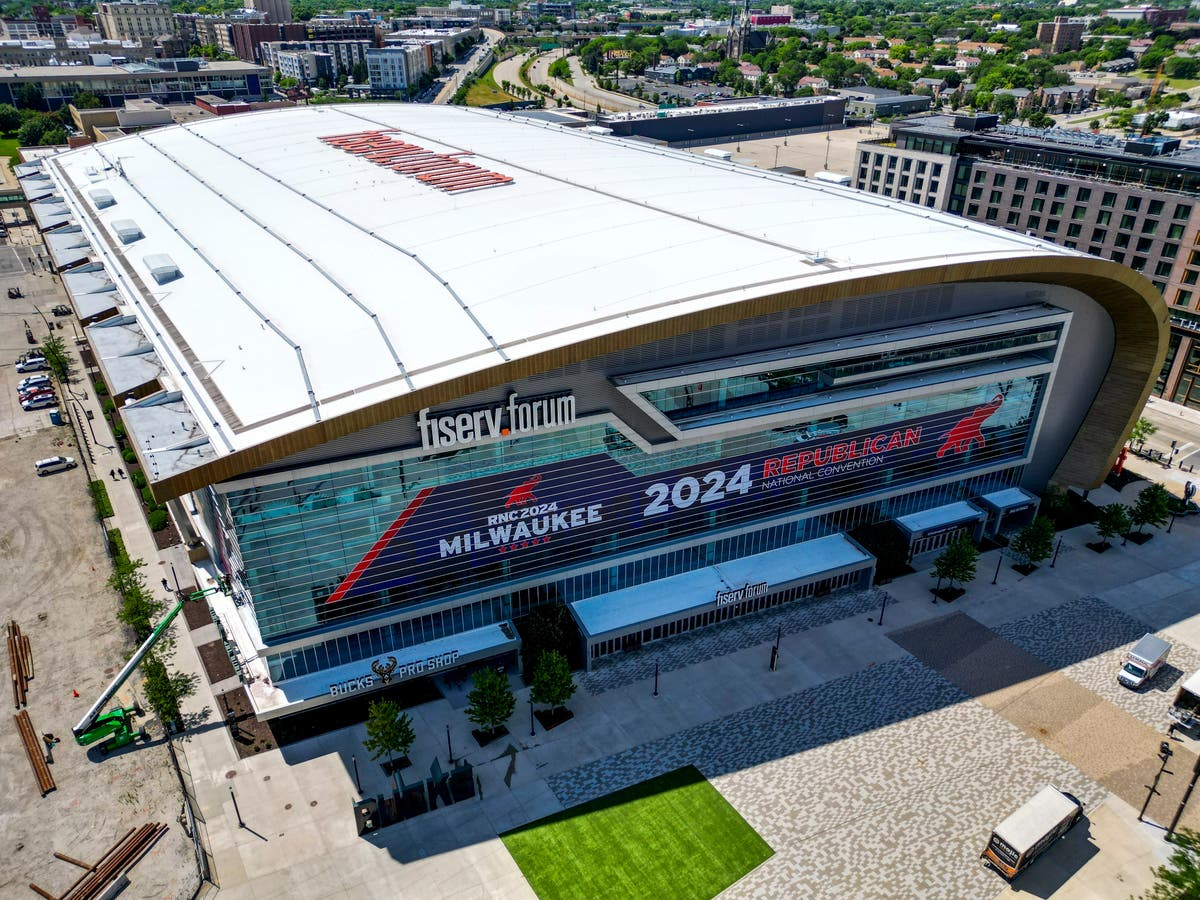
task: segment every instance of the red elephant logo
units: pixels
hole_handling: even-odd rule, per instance
[[[510,492],[504,505],[505,509],[515,506],[523,506],[532,502],[536,502],[537,499],[532,489],[541,481],[541,475],[539,474],[531,477],[517,486]]]
[[[981,429],[984,423],[999,410],[1004,401],[1003,394],[997,394],[988,403],[978,407],[958,421],[947,434],[943,444],[936,453],[936,457],[940,459],[951,451],[957,454],[965,452],[976,442],[982,447],[987,445]]]

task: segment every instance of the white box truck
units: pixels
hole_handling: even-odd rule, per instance
[[[1137,689],[1150,682],[1155,676],[1165,662],[1171,649],[1171,644],[1155,635],[1148,633],[1142,637],[1126,655],[1122,667],[1117,676],[1119,683],[1128,688]]]
[[[816,180],[824,181],[824,182],[846,186],[850,186],[852,181],[849,175],[823,170],[815,173],[812,177]]]
[[[733,157],[732,151],[715,148],[704,149],[703,154],[715,158],[725,161],[731,161]]]
[[[1083,807],[1079,800],[1070,794],[1048,785],[995,828],[980,858],[984,866],[990,866],[1010,881],[1033,862],[1036,858],[1079,821],[1083,814]]]
[[[1184,729],[1192,729],[1200,720],[1200,670],[1189,677],[1178,690],[1175,700],[1169,711],[1170,718]]]

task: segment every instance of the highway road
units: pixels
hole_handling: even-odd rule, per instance
[[[549,65],[562,54],[556,50],[539,55],[530,69],[530,81],[534,84],[547,84],[558,93],[570,99],[576,107],[594,112],[598,103],[602,111],[617,112],[655,108],[653,104],[598,89],[591,78],[582,71],[578,57],[567,57],[572,72],[573,84],[548,76]]]
[[[490,50],[494,49],[504,36],[503,32],[493,29],[482,29],[483,40],[473,48],[469,56],[461,62],[454,63],[457,72],[452,76],[448,77],[436,96],[431,102],[435,104],[448,104],[464,78],[478,68],[483,57]]]
[[[520,53],[498,63],[493,72],[493,79],[497,85],[502,85],[506,81],[513,85],[522,85],[519,73],[520,64],[529,57],[529,53]]]

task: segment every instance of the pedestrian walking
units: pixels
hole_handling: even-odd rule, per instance
[[[1173,721],[1169,724],[1168,731],[1168,738],[1174,738],[1174,733],[1178,726],[1178,722]]]
[[[167,579],[165,577],[161,579],[161,583],[164,590],[169,592],[169,587]]]
[[[116,470],[110,469],[110,479],[115,480],[116,480],[116,476],[115,471]]]
[[[117,472],[121,479],[123,480],[126,478],[126,474],[124,473],[123,469],[119,468],[117,468]]]

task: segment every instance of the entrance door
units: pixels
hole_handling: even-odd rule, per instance
[[[631,652],[640,648],[642,644],[641,633],[637,633],[625,635],[622,639],[622,650],[625,652]]]

